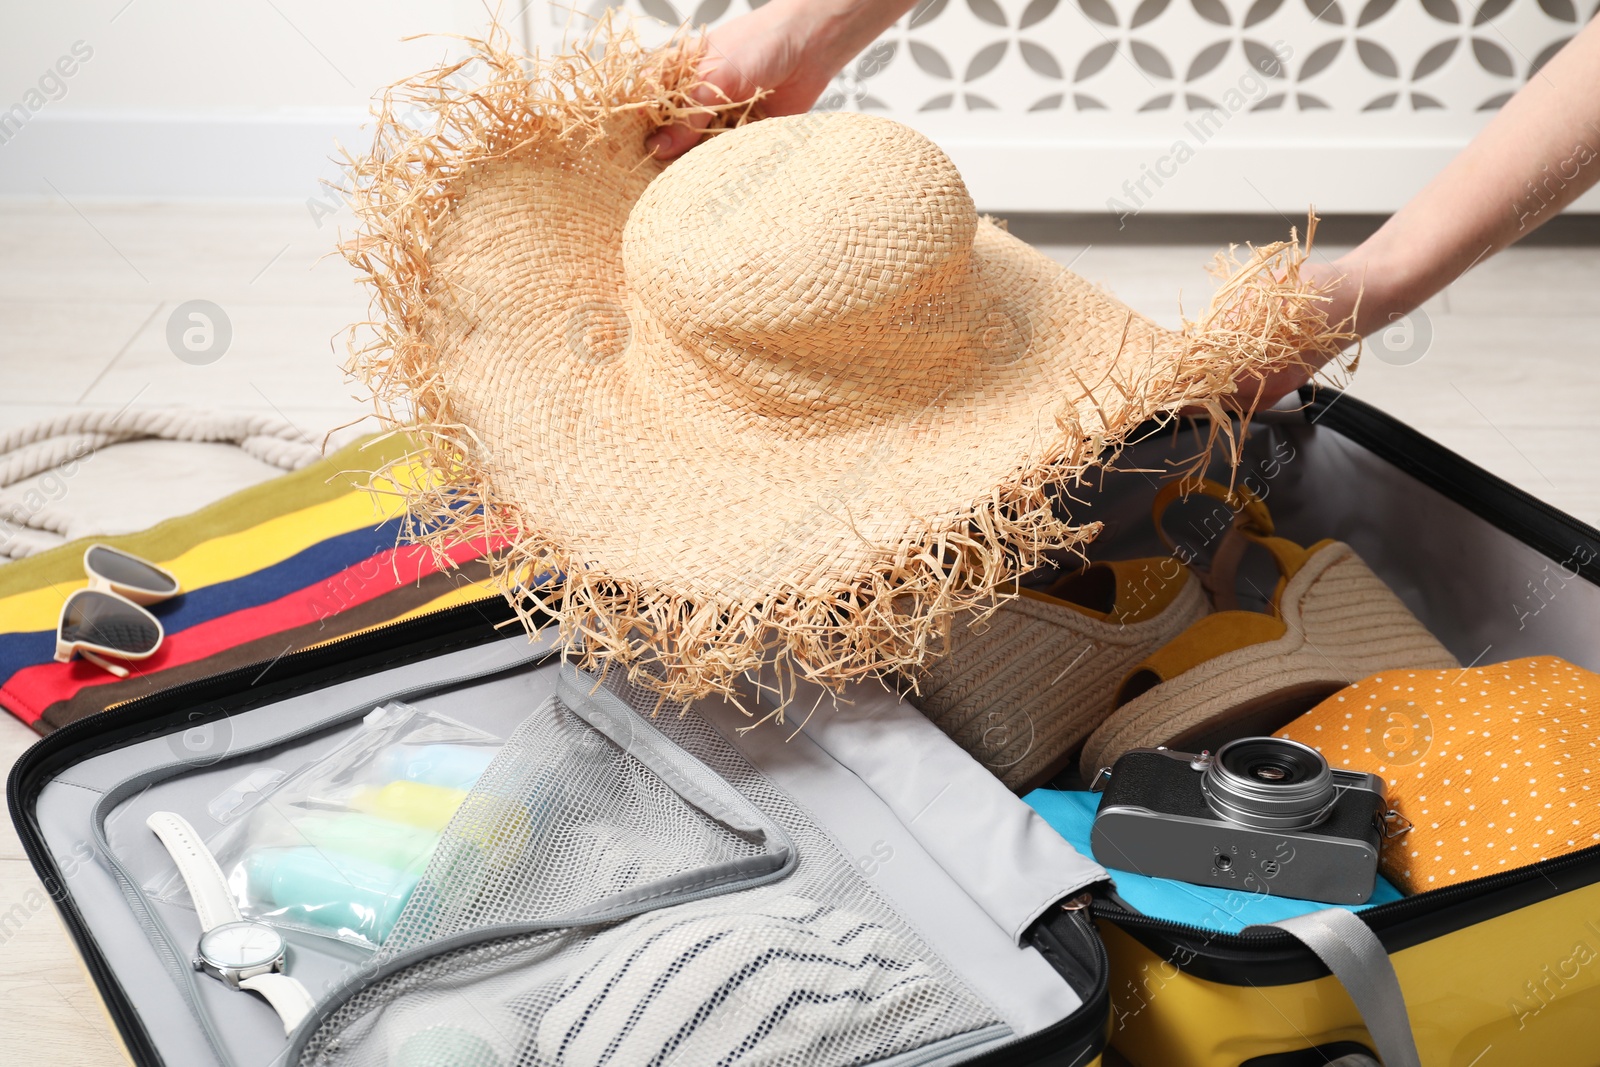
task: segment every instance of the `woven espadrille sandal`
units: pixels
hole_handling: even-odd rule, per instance
[[[1306,548],[1274,534],[1263,507],[1239,511],[1212,564],[1209,583],[1220,610],[1199,620],[1135,667],[1122,682],[1114,699],[1115,709],[1086,741],[1079,767],[1087,781],[1130,749],[1160,745],[1192,750],[1238,737],[1270,733],[1345,686],[1380,671],[1399,669],[1446,669],[1460,665],[1346,543],[1325,539]],[[1248,543],[1268,549],[1281,573],[1269,614],[1233,609],[1233,570]],[[1202,490],[1212,496],[1228,491],[1209,482]]]
[[[953,624],[948,653],[916,676],[919,692],[908,697],[926,716],[1017,793],[1047,782],[1070,762],[1080,744],[1111,710],[1113,695],[1129,669],[1205,614],[1209,607],[1199,579],[1173,557],[1096,563],[1042,591],[1024,589],[981,622],[966,616]]]

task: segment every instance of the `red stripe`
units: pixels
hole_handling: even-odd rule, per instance
[[[274,601],[217,618],[168,636],[158,651],[146,660],[124,664],[139,675],[152,674],[168,667],[189,663],[261,637],[311,624],[437,572],[432,553],[422,546],[411,545],[384,551],[316,585],[294,591]],[[71,698],[85,688],[120,681],[108,672],[79,657],[68,663],[49,662],[18,670],[0,688],[0,703],[26,723],[33,724],[52,703]],[[484,554],[483,541],[454,545],[446,555],[457,564]]]

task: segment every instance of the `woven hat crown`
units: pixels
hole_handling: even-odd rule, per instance
[[[809,420],[841,407],[853,415],[926,405],[927,398],[961,377],[963,365],[1003,350],[1009,360],[1018,355],[1017,313],[1004,307],[972,253],[979,216],[953,162],[925,136],[890,120],[850,112],[766,120],[719,135],[669,168],[648,186],[630,213],[623,235],[622,259],[635,327],[646,337],[661,335],[673,343],[643,346],[670,364],[656,369],[670,378],[692,380],[722,401],[766,416],[806,418],[805,431],[820,428]]]

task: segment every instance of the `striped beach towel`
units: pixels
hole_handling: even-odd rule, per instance
[[[95,538],[162,565],[178,578],[184,593],[150,609],[162,622],[167,638],[153,657],[129,664],[130,678],[120,679],[80,657],[67,664],[53,661],[56,627],[65,597],[87,584],[81,563],[88,541],[75,542],[0,568],[0,706],[43,733],[125,701],[190,680],[255,663],[266,664],[283,655],[376,626],[495,594],[488,584],[483,543],[459,545],[448,554],[454,566],[438,567],[426,549],[397,545],[399,499],[374,495],[363,488],[368,472],[407,452],[409,441],[394,437],[359,441],[307,467],[243,491],[198,511],[131,535]]]

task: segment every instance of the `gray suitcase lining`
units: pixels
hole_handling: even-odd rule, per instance
[[[171,868],[169,860],[143,821],[154,810],[174,810],[188,817],[206,837],[218,827],[206,811],[209,800],[258,766],[290,768],[340,745],[368,710],[387,699],[404,698],[503,737],[556,690],[558,670],[547,648],[516,637],[307,693],[224,720],[212,728],[232,732],[226,745],[197,745],[204,752],[227,751],[228,758],[210,765],[194,756],[179,733],[90,758],[57,776],[40,792],[38,820],[54,855],[69,858],[89,840],[95,862],[77,864],[71,889],[85,919],[117,973],[164,979],[127,982],[127,991],[168,1063],[222,1062],[241,1066],[283,1061],[286,1042],[275,1016],[262,1002],[194,972],[188,963],[199,929],[191,909],[151,899],[140,887]],[[835,758],[798,736],[780,746],[780,782],[802,806],[834,807],[849,815],[837,845],[846,855],[870,858],[888,851],[896,858],[875,872],[873,882],[936,952],[963,961],[962,975],[1004,1024],[923,1050],[906,1062],[950,1062],[1044,1028],[1070,1014],[1082,1002],[1034,949],[1018,946],[1014,934],[1020,914],[991,917],[950,877],[870,787]],[[331,939],[289,930],[291,970],[320,1000],[355,976],[370,982],[367,954]],[[1071,867],[1055,883],[1070,889],[1102,877],[1097,867],[1071,854]],[[739,719],[732,719],[718,730],[737,746]],[[1050,900],[1000,906],[1036,912]],[[757,749],[772,740],[756,731]]]

